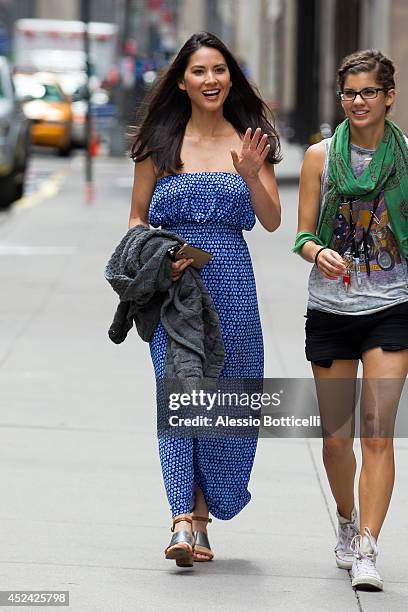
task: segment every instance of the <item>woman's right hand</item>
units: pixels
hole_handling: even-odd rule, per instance
[[[178,280],[181,276],[185,268],[189,266],[194,260],[195,259],[189,258],[184,258],[182,259],[181,259],[171,263],[171,274],[172,280],[173,282]]]
[[[325,249],[321,251],[317,258],[317,262],[316,266],[320,273],[326,278],[331,280],[335,280],[342,276],[346,273],[346,266],[344,261],[342,257],[335,251],[326,247]]]

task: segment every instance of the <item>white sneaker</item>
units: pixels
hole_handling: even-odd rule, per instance
[[[383,590],[383,582],[375,564],[378,551],[376,540],[367,527],[364,530],[364,536],[359,535],[355,536],[351,545],[355,555],[351,571],[352,581],[352,587],[361,590],[373,590],[371,591]]]
[[[354,537],[359,534],[358,517],[356,509],[354,507],[349,520],[341,516],[338,511],[336,512],[338,520],[338,541],[334,550],[337,566],[341,569],[351,569],[354,558],[354,554],[351,548],[351,543]]]

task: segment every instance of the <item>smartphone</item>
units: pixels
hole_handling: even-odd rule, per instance
[[[211,260],[213,256],[211,253],[185,243],[185,244],[180,247],[172,247],[168,252],[170,258],[175,261],[185,258],[193,258],[194,260],[191,264],[194,268],[200,269],[204,267]]]

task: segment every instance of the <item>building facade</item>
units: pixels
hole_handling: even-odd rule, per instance
[[[169,54],[193,33],[202,30],[208,30],[219,36],[231,49],[245,67],[251,80],[257,84],[263,96],[277,111],[282,131],[296,142],[307,144],[317,138],[322,124],[328,124],[333,128],[343,117],[336,93],[336,69],[342,58],[357,49],[375,47],[390,55],[399,69],[397,77],[398,98],[392,116],[404,130],[408,132],[408,106],[403,102],[408,94],[408,80],[402,68],[408,63],[408,45],[405,38],[408,27],[408,0],[89,0],[91,20],[118,22],[124,42],[128,35],[136,39],[139,53],[149,55],[161,39],[166,40],[166,27],[169,31]],[[78,19],[81,13],[81,0],[0,0],[0,18],[11,32],[13,20],[23,17]],[[164,6],[168,8],[176,21],[177,41],[173,41],[174,25],[165,25],[159,15]]]
[[[397,65],[397,102],[390,116],[408,133],[408,109],[404,101],[408,92],[408,79],[403,70],[408,61],[408,47],[406,41],[406,32],[408,28],[408,2],[404,0],[307,0],[283,0],[281,4],[280,27],[282,34],[275,53],[281,58],[281,68],[277,74],[276,82],[278,102],[281,120],[294,141],[305,145],[315,141],[319,136],[321,124],[329,124],[332,129],[342,120],[342,112],[337,95],[336,71],[343,57],[359,49],[368,48],[377,48],[392,58]]]

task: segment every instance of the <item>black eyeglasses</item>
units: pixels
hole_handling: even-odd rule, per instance
[[[368,99],[373,99],[377,97],[379,91],[387,92],[389,89],[379,88],[367,87],[359,91],[356,91],[352,89],[347,89],[343,91],[339,91],[338,94],[339,98],[343,101],[354,101],[358,94],[363,100]]]

